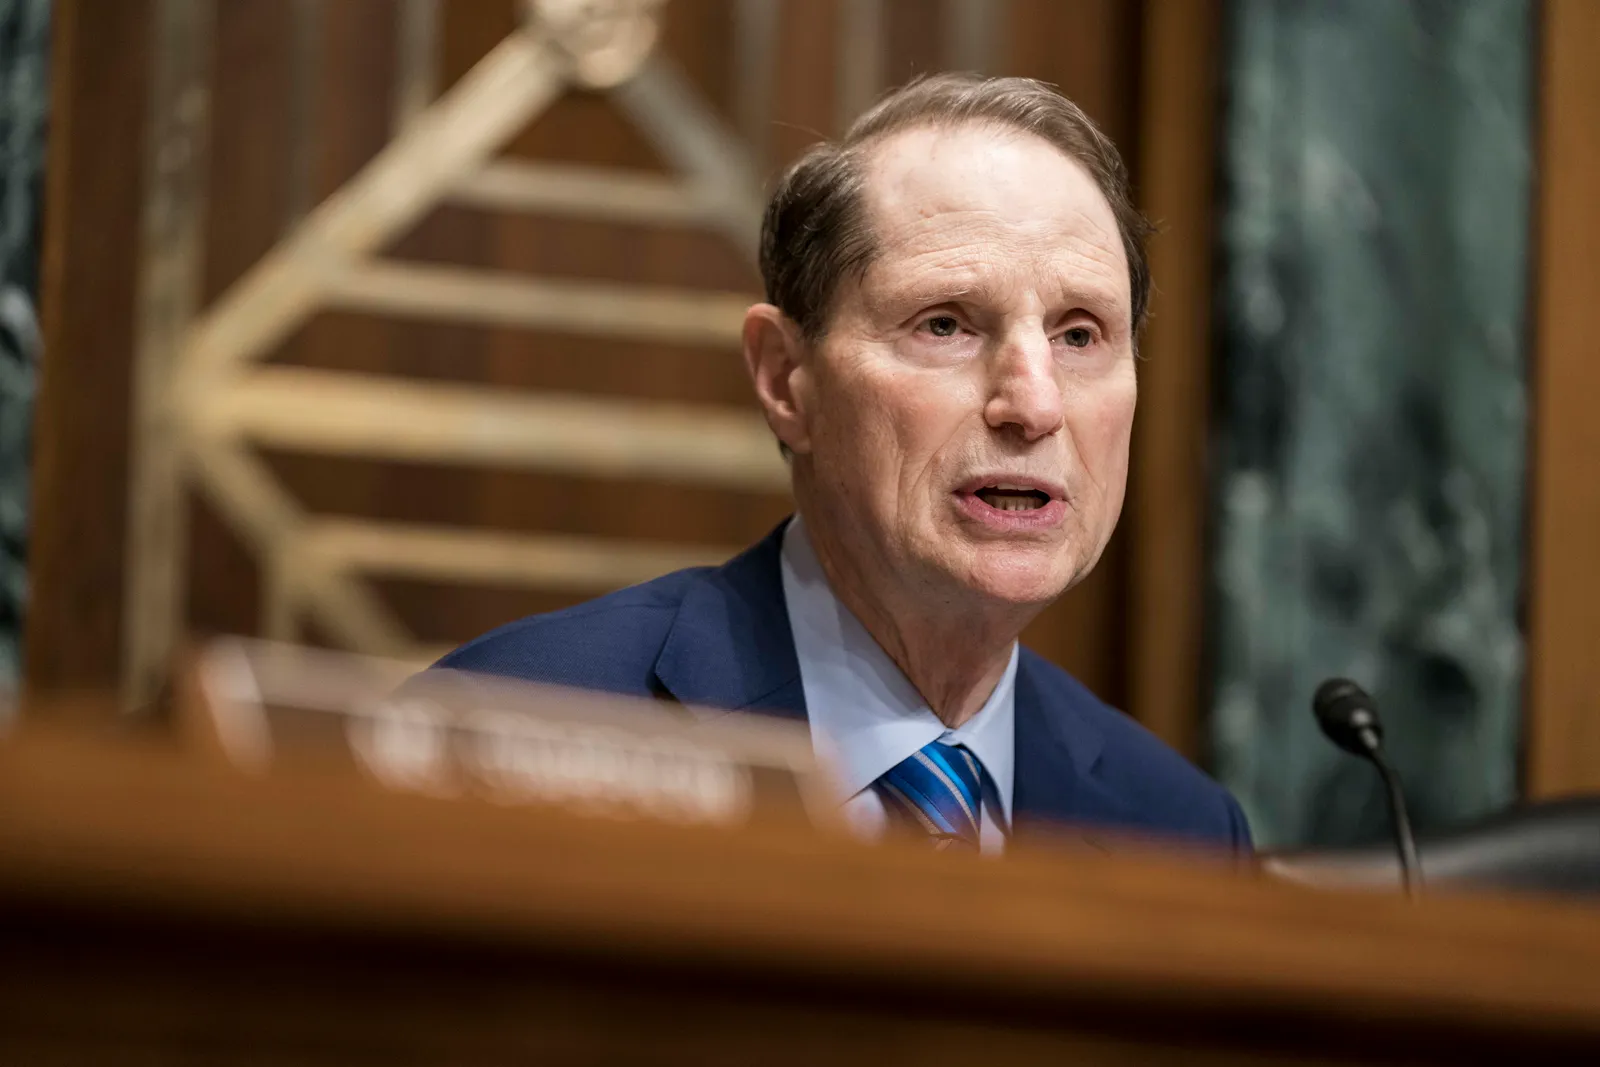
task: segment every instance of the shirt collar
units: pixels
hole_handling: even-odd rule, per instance
[[[934,739],[967,746],[980,761],[994,784],[1007,825],[1011,816],[1015,756],[1014,699],[1019,647],[1013,642],[1010,659],[1002,677],[979,712],[953,732],[937,718],[908,679],[849,609],[832,593],[799,515],[784,530],[781,558],[782,583],[801,676],[814,747],[820,759],[833,770],[845,800],[868,788],[878,777]]]

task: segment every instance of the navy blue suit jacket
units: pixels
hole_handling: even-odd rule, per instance
[[[671,698],[687,704],[806,719],[805,700],[782,587],[780,567],[781,528],[722,567],[687,569],[562,611],[525,618],[495,630],[449,653],[437,666],[623,694]],[[1242,850],[1249,849],[1248,827],[1235,799],[1134,721],[1103,703],[1066,672],[1024,648],[1020,656],[1015,686],[1016,755],[1013,806],[1014,833],[1025,834],[1061,826],[1099,826],[1141,834],[1185,838]]]

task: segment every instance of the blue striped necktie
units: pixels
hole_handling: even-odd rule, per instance
[[[933,741],[880,776],[872,785],[883,801],[891,823],[914,827],[927,835],[936,849],[978,850],[980,838],[982,766],[967,748]]]

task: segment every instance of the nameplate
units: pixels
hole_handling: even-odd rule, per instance
[[[795,722],[545,686],[453,671],[416,672],[416,665],[265,642],[231,639],[209,645],[198,658],[186,721],[233,765],[250,771],[283,774],[354,774],[389,790],[441,797],[480,797],[499,804],[553,806],[585,815],[721,826],[773,820],[827,822],[833,817],[827,790],[817,771],[807,729]]]

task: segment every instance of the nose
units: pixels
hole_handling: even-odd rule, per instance
[[[990,385],[984,412],[987,424],[998,431],[1012,428],[1030,443],[1060,430],[1064,423],[1065,400],[1055,357],[1048,338],[1041,329],[1032,329],[1000,339],[988,362]]]

